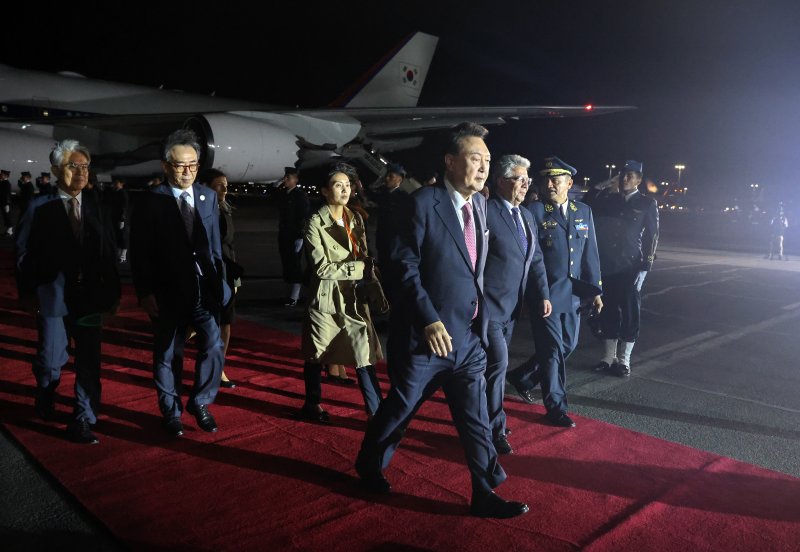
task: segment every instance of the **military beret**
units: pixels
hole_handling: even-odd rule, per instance
[[[555,156],[544,158],[543,165],[537,173],[541,175],[554,176],[566,174],[572,176],[573,176],[577,173],[577,169],[576,169]]]
[[[285,175],[297,175],[299,171],[296,167],[285,167],[284,172],[285,170]]]
[[[49,172],[42,172],[41,175],[43,177],[49,177],[51,176]]]
[[[643,172],[643,165],[641,162],[633,160],[627,160],[622,168],[622,172],[631,171],[641,173]]]
[[[25,176],[30,177],[31,175],[32,174],[28,171],[23,171],[22,173],[21,171],[21,176]]]
[[[6,176],[10,176],[10,171],[3,169],[4,170],[0,170],[0,174],[2,174]]]

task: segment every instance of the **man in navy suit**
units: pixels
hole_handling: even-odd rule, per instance
[[[487,203],[487,223],[489,231],[489,247],[484,276],[484,294],[489,314],[486,379],[488,415],[495,448],[499,454],[513,454],[513,449],[507,439],[506,417],[503,407],[506,373],[508,365],[508,347],[511,340],[515,322],[521,313],[528,275],[532,272],[532,285],[537,289],[539,297],[539,316],[546,317],[550,315],[551,309],[547,279],[540,249],[537,245],[537,229],[530,211],[520,207],[527,194],[530,181],[528,174],[530,163],[527,159],[518,155],[505,155],[496,162],[493,171],[492,195]]]
[[[524,364],[509,374],[509,381],[526,403],[534,404],[533,389],[540,381],[547,422],[559,427],[574,427],[576,423],[567,415],[568,405],[566,394],[566,361],[578,342],[581,302],[591,302],[593,310],[599,313],[603,304],[600,295],[602,288],[599,258],[591,209],[587,205],[569,199],[568,194],[577,170],[556,157],[547,157],[538,175],[542,201],[531,203],[529,207],[539,232],[538,236],[547,276],[552,315],[543,319],[539,314],[542,295],[529,281],[525,299],[531,314],[531,322],[536,350],[535,355]]]
[[[50,154],[51,170],[57,181],[57,186],[32,201],[20,221],[16,244],[17,275],[20,298],[24,306],[36,316],[38,332],[37,353],[32,363],[37,385],[35,403],[36,412],[44,419],[50,419],[54,412],[55,391],[60,382],[61,370],[69,358],[67,350],[70,337],[74,340],[75,402],[72,417],[67,427],[68,436],[77,443],[94,444],[99,442],[90,427],[96,423],[101,393],[100,373],[102,314],[116,311],[120,296],[120,284],[115,261],[115,243],[110,215],[103,208],[95,191],[87,188],[91,156],[89,150],[74,140],[65,140],[58,143]]]
[[[188,130],[179,130],[170,135],[164,145],[162,167],[166,176],[166,182],[150,189],[141,199],[134,212],[131,240],[131,268],[139,304],[151,318],[154,328],[154,376],[164,427],[170,435],[177,437],[183,434],[181,416],[183,409],[180,393],[184,343],[189,326],[196,331],[197,354],[193,388],[189,395],[187,410],[194,415],[200,428],[208,432],[217,432],[217,425],[207,406],[213,403],[219,388],[223,361],[223,345],[217,319],[221,307],[230,297],[230,289],[225,281],[218,221],[218,202],[214,191],[195,182],[199,164],[200,147],[195,134]]]
[[[499,465],[488,422],[485,379],[486,357],[484,350],[488,320],[483,292],[483,272],[488,250],[488,231],[483,197],[479,194],[488,176],[490,153],[483,139],[487,132],[485,128],[472,123],[463,123],[452,131],[445,157],[446,174],[444,184],[421,189],[410,196],[403,224],[392,243],[391,259],[398,271],[398,295],[402,297],[393,310],[388,347],[390,369],[393,375],[392,388],[368,426],[356,463],[356,469],[365,487],[378,492],[388,492],[391,486],[383,474],[413,415],[425,400],[442,386],[467,459],[473,490],[470,512],[475,516],[505,518],[517,516],[528,511],[527,505],[502,499],[491,490],[505,480],[506,474]]]

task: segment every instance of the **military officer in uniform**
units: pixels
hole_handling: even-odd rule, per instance
[[[625,163],[616,186],[606,187],[595,194],[590,203],[596,222],[597,239],[604,282],[603,290],[604,308],[594,325],[595,332],[604,342],[604,356],[595,367],[596,371],[609,372],[621,377],[630,376],[630,356],[640,329],[641,288],[647,272],[651,269],[655,256],[659,232],[659,220],[656,200],[639,193],[638,187],[642,180],[642,162],[630,160]]]
[[[600,312],[603,307],[600,266],[591,209],[587,205],[569,199],[568,194],[577,170],[557,157],[547,157],[537,174],[541,200],[528,206],[537,227],[539,244],[543,255],[552,312],[549,317],[542,317],[540,311],[543,298],[535,285],[535,279],[529,279],[525,299],[529,310],[536,351],[534,356],[508,375],[508,379],[524,401],[530,404],[534,403],[533,389],[540,382],[544,405],[547,410],[546,419],[550,424],[560,427],[574,427],[575,423],[568,415],[568,404],[566,394],[566,361],[578,342],[581,302],[591,303],[594,312]]]

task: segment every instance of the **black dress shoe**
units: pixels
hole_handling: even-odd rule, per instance
[[[473,496],[470,511],[471,515],[484,518],[495,518],[504,519],[518,516],[528,512],[530,508],[525,504],[520,502],[506,501],[493,492],[474,494]]]
[[[372,492],[383,494],[391,492],[391,486],[389,482],[378,467],[370,468],[368,463],[359,453],[355,466],[356,471],[360,478],[360,483],[362,487]]]
[[[328,413],[324,409],[313,407],[304,406],[298,411],[297,416],[299,419],[326,424],[330,423],[330,418]]]
[[[92,433],[90,425],[87,420],[82,418],[78,420],[71,420],[67,426],[67,433],[71,441],[81,444],[98,444],[99,442],[98,438]]]
[[[552,414],[549,413],[545,415],[546,420],[552,425],[559,427],[570,428],[575,427],[575,422],[564,412],[561,412]]]
[[[229,380],[221,380],[220,383],[220,387],[230,389],[236,388],[236,384],[233,381]]]
[[[208,409],[207,405],[196,405],[190,402],[186,409],[189,413],[194,415],[198,425],[203,431],[212,433],[217,431],[218,427],[213,417]]]
[[[52,418],[55,411],[55,391],[60,381],[55,381],[45,388],[37,387],[35,394],[35,410],[38,416],[45,420],[49,420]]]
[[[630,377],[631,373],[630,367],[626,365],[618,363],[614,365],[614,373],[619,377]]]
[[[505,431],[505,436],[507,437],[511,435],[512,434],[512,430],[510,428],[506,428]]]
[[[170,418],[165,418],[163,421],[163,425],[168,434],[172,437],[176,438],[182,436],[184,433],[182,424],[179,417],[172,417]]]
[[[591,369],[595,372],[604,372],[608,371],[611,367],[608,363],[604,361],[600,361]]]
[[[508,441],[506,436],[503,435],[496,438],[493,442],[495,448],[498,454],[507,455],[513,454],[514,452],[512,447]]]
[[[529,404],[535,404],[536,400],[534,394],[534,390],[533,388],[526,390],[524,390],[519,387],[513,382],[509,382],[516,392],[520,397],[523,401]]]
[[[284,302],[284,306],[292,308],[297,306],[299,302],[299,299],[293,299],[289,298]]]

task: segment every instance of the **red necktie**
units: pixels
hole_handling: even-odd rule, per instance
[[[73,233],[76,239],[80,241],[81,226],[80,213],[80,209],[77,198],[73,197],[69,200],[69,207],[68,216]]]
[[[474,272],[476,268],[477,254],[475,230],[473,222],[472,204],[468,202],[462,207],[462,211],[464,222],[464,236],[467,249],[470,259],[473,271]],[[478,305],[476,302],[475,310],[472,318],[475,319],[478,313]]]

